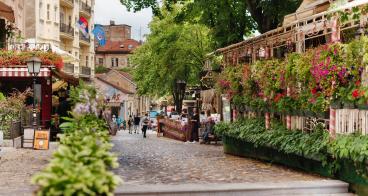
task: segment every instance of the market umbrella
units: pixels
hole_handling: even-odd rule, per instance
[[[14,12],[12,8],[4,3],[0,1],[0,16],[3,17],[13,23],[15,22]]]

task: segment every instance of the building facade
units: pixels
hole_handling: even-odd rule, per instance
[[[117,115],[126,120],[130,115],[133,116],[135,115],[142,116],[150,110],[151,101],[150,101],[149,97],[143,96],[138,96],[136,89],[136,85],[133,81],[132,77],[130,74],[112,69],[108,72],[104,74],[97,74],[94,80],[95,85],[99,92],[103,94],[108,101],[109,105],[112,109],[113,114]]]
[[[25,3],[25,24],[26,28],[25,35],[25,39],[35,39],[35,43],[50,43],[73,56],[75,61],[66,63],[64,67],[64,72],[79,78],[89,78],[94,77],[94,38],[92,32],[94,22],[93,17],[94,19],[94,0],[27,0]],[[89,36],[85,36],[82,34],[77,26],[80,17],[84,17],[88,22],[88,28]]]
[[[131,39],[131,27],[125,24],[115,25],[115,21],[111,21],[109,25],[102,25],[104,29],[106,36],[106,46],[100,46],[96,47],[96,52],[95,50],[96,55],[95,62],[96,66],[101,66],[114,69],[120,69],[125,67],[129,67],[130,65],[129,57],[133,52],[140,44],[138,41]]]

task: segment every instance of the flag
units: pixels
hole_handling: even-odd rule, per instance
[[[84,37],[89,38],[88,27],[88,22],[86,18],[82,17],[81,16],[77,24],[78,27],[82,33]]]
[[[104,46],[106,43],[106,39],[105,32],[102,26],[100,25],[95,25],[95,26],[92,32],[97,40],[100,46]]]

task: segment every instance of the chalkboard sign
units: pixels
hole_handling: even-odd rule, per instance
[[[39,150],[48,150],[49,148],[49,142],[50,132],[47,130],[37,130],[35,131],[34,144],[34,149]]]

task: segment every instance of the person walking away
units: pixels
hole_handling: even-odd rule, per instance
[[[134,133],[140,134],[139,133],[140,118],[137,116],[135,116],[134,119]]]
[[[131,115],[130,115],[128,120],[128,124],[129,134],[132,134],[133,126],[133,119]]]
[[[145,114],[144,118],[142,120],[142,126],[143,124],[142,128],[143,138],[146,138],[146,132],[148,127],[150,123],[150,121],[148,117],[148,114]]]
[[[116,121],[118,129],[118,131],[120,131],[122,122],[122,119],[119,115]]]

